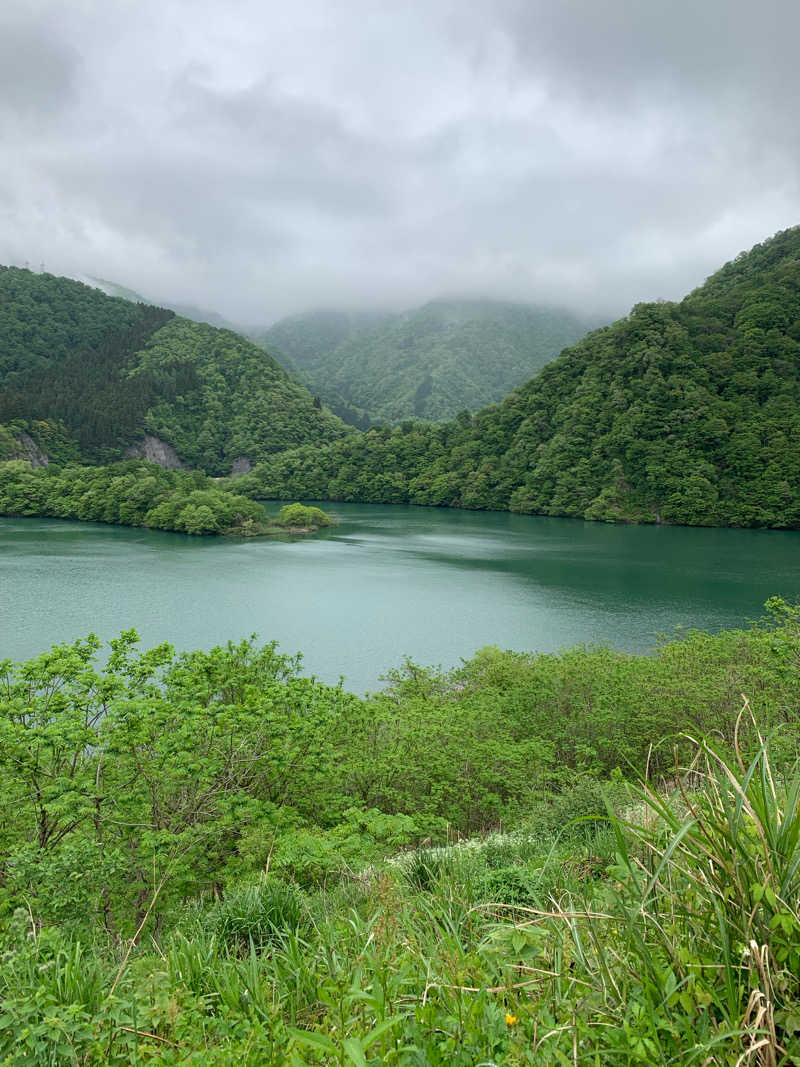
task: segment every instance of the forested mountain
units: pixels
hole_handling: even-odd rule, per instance
[[[251,333],[251,338],[271,351],[276,350],[291,369],[302,372],[314,372],[324,365],[328,356],[340,346],[393,320],[396,316],[389,312],[352,312],[329,310],[319,310],[287,316],[268,329]]]
[[[328,384],[337,351],[343,345],[390,322],[395,317],[392,313],[376,311],[352,312],[329,310],[319,310],[288,316],[266,330],[255,330],[250,333],[252,339],[272,354],[282,365],[292,372],[313,392],[323,398],[331,409],[347,422],[360,428],[366,428],[372,421],[367,413],[348,401],[341,390]]]
[[[177,317],[152,336],[128,372],[128,380],[152,383],[156,398],[146,414],[145,429],[173,445],[184,462],[215,474],[228,473],[235,458],[247,456],[252,460],[291,447],[290,443],[319,445],[343,435],[348,430],[338,418],[314,405],[314,398],[259,347],[235,333]]]
[[[0,421],[28,433],[47,451],[42,434],[53,436],[55,425],[67,430],[83,458],[96,462],[119,458],[145,434],[154,435],[174,448],[182,462],[214,474],[227,474],[237,458],[259,459],[290,446],[328,442],[348,431],[338,418],[319,408],[311,395],[259,347],[235,333],[177,317],[170,311],[114,298],[72,280],[10,267],[0,269]]]
[[[287,318],[263,334],[254,335],[278,360],[298,371],[308,386],[345,419],[363,427],[371,422],[390,424],[412,417],[438,421],[498,400],[585,333],[589,324],[566,311],[484,300],[438,300],[401,315],[321,312]]]
[[[430,504],[602,519],[708,525],[800,527],[800,227],[796,226],[740,255],[679,303],[639,303],[628,317],[588,335],[499,404],[439,426],[408,423],[393,431],[376,429],[321,450],[301,449],[277,457],[259,467],[252,482],[263,495]]]

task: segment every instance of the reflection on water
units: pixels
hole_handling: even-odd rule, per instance
[[[264,640],[277,639],[285,652],[303,651],[307,669],[333,683],[343,674],[350,689],[376,688],[380,674],[409,655],[418,662],[453,665],[488,643],[516,649],[552,650],[580,642],[606,643],[635,652],[651,648],[657,635],[685,625],[713,629],[742,625],[760,615],[764,600],[776,592],[790,599],[800,595],[800,533],[615,526],[577,521],[397,506],[325,505],[340,517],[340,525],[312,539],[295,542],[196,539],[174,534],[47,520],[0,519],[0,657],[26,657],[55,642],[94,632],[106,640],[134,625],[147,645],[168,639],[180,648],[202,647],[256,633]]]

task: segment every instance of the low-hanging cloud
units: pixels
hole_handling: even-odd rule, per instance
[[[0,13],[0,262],[44,264],[52,271],[111,278],[156,300],[188,301],[217,309],[237,322],[261,323],[310,306],[406,306],[448,292],[572,305],[593,313],[621,314],[636,300],[679,297],[740,249],[800,220],[800,135],[794,114],[800,77],[795,57],[800,11],[792,0],[650,0],[479,0],[471,5],[442,0],[397,5],[384,0],[305,0],[294,6],[259,0],[117,0],[6,0]]]

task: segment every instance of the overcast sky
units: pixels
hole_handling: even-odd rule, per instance
[[[191,301],[244,323],[268,323],[280,315],[317,306],[404,307],[450,292],[564,304],[597,313],[622,314],[637,300],[680,297],[735,253],[800,220],[799,4],[793,0],[280,0],[1,0],[0,22],[0,261],[109,278],[156,299]]]

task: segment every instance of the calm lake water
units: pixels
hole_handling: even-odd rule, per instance
[[[379,688],[379,676],[408,655],[418,663],[454,665],[488,643],[518,650],[552,650],[577,643],[606,643],[629,651],[645,651],[678,626],[717,629],[740,626],[760,616],[764,600],[775,593],[792,600],[800,595],[800,533],[651,527],[619,527],[569,520],[395,506],[326,504],[341,520],[337,528],[296,542],[214,539],[54,520],[0,519],[0,657],[25,658],[52,644],[94,632],[106,641],[130,626],[138,630],[146,647],[167,639],[180,648],[204,648],[255,633],[265,641],[277,639],[284,652],[302,651],[307,671],[357,691]]]

